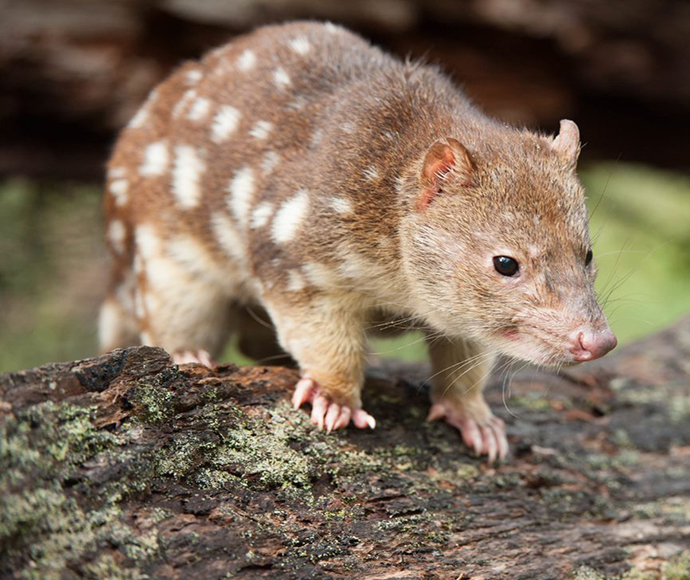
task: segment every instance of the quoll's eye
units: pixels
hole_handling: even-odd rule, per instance
[[[589,266],[592,261],[593,257],[593,253],[591,249],[589,249],[586,254],[585,261],[585,266]]]
[[[505,276],[513,276],[517,274],[519,270],[519,265],[517,261],[513,258],[506,256],[497,256],[493,258],[493,263],[495,268],[497,272]]]

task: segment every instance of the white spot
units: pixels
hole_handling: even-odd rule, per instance
[[[383,130],[382,134],[384,138],[390,141],[395,141],[396,139],[396,134],[389,130]]]
[[[141,259],[148,260],[154,259],[160,255],[162,246],[161,241],[152,226],[144,224],[137,226],[135,233],[135,238],[137,249]]]
[[[304,95],[298,95],[287,105],[287,109],[297,111],[302,109],[306,106],[308,101]]]
[[[200,97],[193,103],[188,114],[188,119],[194,121],[198,122],[203,120],[209,114],[211,106],[211,102],[206,98]]]
[[[350,123],[349,121],[342,124],[342,129],[345,133],[352,134],[355,132],[355,126],[351,121]]]
[[[164,174],[167,169],[169,159],[167,142],[163,140],[147,146],[144,152],[144,161],[138,170],[141,176],[148,177],[159,176]]]
[[[273,79],[276,86],[280,89],[284,89],[292,84],[292,82],[289,76],[285,70],[281,66],[274,71],[273,75]]]
[[[340,32],[341,28],[331,22],[326,22],[324,26],[325,30],[330,34],[334,34]]]
[[[366,178],[370,180],[375,180],[379,178],[380,176],[378,169],[373,166],[369,165],[363,172],[365,177]]]
[[[220,143],[228,139],[231,134],[237,129],[241,114],[235,107],[225,105],[221,107],[216,115],[215,115],[211,129],[211,138],[213,142]]]
[[[280,160],[279,154],[275,151],[268,151],[264,156],[260,166],[266,175],[270,174],[276,166]]]
[[[296,270],[288,270],[288,277],[287,290],[291,292],[298,292],[302,290],[306,287],[306,282],[303,276]]]
[[[187,85],[196,85],[200,81],[204,74],[198,69],[194,69],[189,71],[185,75],[185,81]]]
[[[110,168],[108,172],[108,176],[112,179],[124,178],[127,174],[127,168],[120,166]]]
[[[249,211],[254,194],[255,184],[253,168],[246,166],[236,172],[229,185],[229,189],[230,195],[227,201],[229,207],[235,216],[239,224],[243,225],[246,223]]]
[[[126,229],[122,221],[118,220],[112,220],[108,226],[107,237],[116,253],[122,255],[125,251],[125,245]]]
[[[309,199],[309,195],[306,190],[300,189],[292,198],[284,202],[277,212],[272,225],[272,238],[277,243],[286,243],[293,239],[297,233],[308,211]]]
[[[243,241],[231,219],[222,213],[216,213],[211,216],[210,224],[215,237],[220,247],[227,256],[243,264],[246,260]]]
[[[290,40],[290,46],[292,50],[301,55],[305,55],[311,50],[311,45],[306,37],[300,36]]]
[[[262,202],[253,210],[252,214],[251,223],[251,227],[255,229],[261,228],[267,224],[273,212],[274,208],[273,203],[267,202]]]
[[[134,128],[134,129],[142,127],[148,118],[149,114],[148,113],[148,107],[142,106],[130,121],[128,125],[129,128]]]
[[[256,56],[254,52],[249,49],[245,49],[237,59],[237,65],[240,71],[246,72],[254,67],[256,63]]]
[[[323,135],[323,130],[321,129],[316,129],[313,133],[311,138],[310,141],[310,146],[314,148],[318,147],[321,142]]]
[[[200,201],[202,193],[200,181],[206,166],[197,149],[188,145],[180,145],[175,148],[176,157],[173,169],[172,182],[172,190],[175,197],[180,206],[184,208],[191,208],[197,206]]]
[[[331,200],[331,206],[334,210],[336,212],[340,214],[349,214],[353,212],[353,206],[350,200],[346,198],[340,197],[336,197]]]
[[[127,204],[128,198],[128,188],[129,184],[127,179],[122,178],[118,179],[114,179],[110,182],[109,187],[109,191],[114,196],[115,202],[117,206],[123,206]]]
[[[250,135],[255,138],[262,140],[267,138],[274,125],[270,122],[262,120],[259,120],[250,131]]]
[[[333,270],[326,265],[315,262],[307,262],[302,266],[302,270],[310,283],[319,288],[329,288],[337,285],[337,277]]]
[[[196,92],[193,88],[185,92],[181,98],[174,107],[172,111],[173,117],[179,117],[187,106],[196,96]]]
[[[369,260],[359,254],[354,252],[351,250],[345,250],[340,255],[340,259],[339,270],[345,278],[354,279],[363,279],[373,274],[380,275],[380,273],[371,264]]]

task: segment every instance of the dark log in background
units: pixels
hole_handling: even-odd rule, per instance
[[[195,58],[207,50],[257,25],[296,18],[331,19],[351,27],[401,55],[424,56],[443,65],[488,112],[506,120],[555,131],[562,116],[578,119],[586,143],[584,160],[602,158],[638,161],[688,170],[690,150],[686,136],[690,131],[690,7],[686,0],[640,0],[597,2],[586,0],[355,0],[346,2],[307,0],[4,0],[0,5],[0,173],[52,177],[99,178],[116,130],[125,123],[150,89],[184,58]]]
[[[493,469],[465,453],[458,434],[446,425],[425,423],[426,397],[410,368],[391,369],[391,379],[370,379],[365,390],[365,405],[380,420],[376,431],[349,430],[328,435],[315,430],[304,411],[292,411],[288,397],[297,375],[289,369],[227,366],[212,371],[196,365],[174,366],[163,350],[147,347],[122,350],[88,361],[56,364],[0,378],[0,578],[161,578],[422,579],[601,580],[609,578],[680,580],[690,578],[690,321],[688,317],[674,328],[626,348],[599,363],[558,374],[527,372],[513,380],[510,412],[502,406],[502,376],[495,377],[488,399],[507,422],[513,455],[506,464]]]

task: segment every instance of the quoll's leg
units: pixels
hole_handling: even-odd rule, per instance
[[[230,326],[230,313],[229,298],[218,284],[190,271],[162,251],[155,252],[149,250],[138,255],[135,261],[137,280],[134,304],[143,344],[159,346],[167,350],[178,364],[194,362],[210,367],[214,366],[213,358],[218,356],[227,338]]]
[[[364,322],[361,316],[361,308],[353,298],[337,296],[319,295],[298,304],[289,304],[278,299],[264,299],[278,331],[280,343],[297,361],[302,372],[302,378],[296,386],[292,401],[296,409],[309,402],[312,406],[311,421],[321,429],[331,430],[344,428],[352,421],[358,428],[375,427],[375,419],[361,408],[361,392],[364,376],[364,361],[365,343]]]
[[[459,430],[466,445],[479,454],[487,454],[490,463],[494,462],[497,457],[503,460],[509,451],[503,421],[493,415],[483,397],[483,389],[491,369],[494,359],[493,355],[475,343],[458,339],[451,340],[442,338],[430,341],[429,350],[433,368],[432,405],[428,418],[431,421],[443,418],[448,423]]]

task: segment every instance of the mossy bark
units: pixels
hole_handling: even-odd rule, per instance
[[[443,424],[426,424],[427,398],[420,380],[424,369],[394,365],[388,378],[371,378],[365,391],[365,405],[379,420],[376,431],[349,430],[329,435],[316,431],[303,411],[292,411],[287,397],[298,375],[289,369],[223,366],[213,371],[195,365],[175,366],[163,350],[145,347],[122,350],[86,361],[51,365],[0,377],[0,578],[394,578],[578,579],[612,577],[681,579],[690,575],[690,318],[665,333],[626,348],[603,361],[564,372],[522,372],[508,384],[498,375],[488,397],[508,425],[513,454],[507,463],[494,469],[467,454],[457,433]]]

